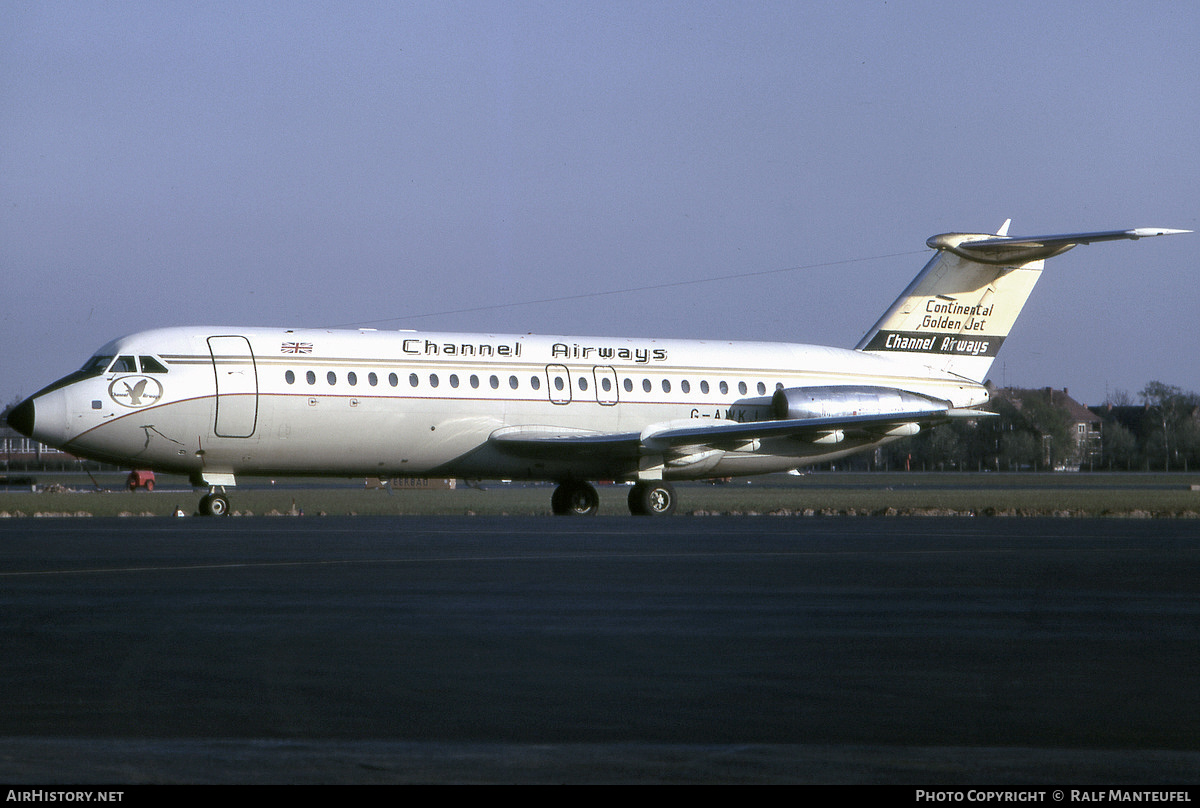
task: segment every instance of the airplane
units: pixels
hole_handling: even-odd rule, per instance
[[[230,509],[227,487],[248,476],[444,477],[537,480],[557,483],[550,502],[555,515],[597,514],[600,497],[589,479],[629,482],[628,509],[635,515],[669,515],[678,507],[673,481],[783,472],[867,450],[952,420],[987,418],[985,377],[1048,259],[1081,244],[1192,232],[1153,228],[1014,238],[1005,223],[996,234],[947,233],[926,240],[936,253],[854,349],[763,342],[284,328],[176,327],[139,332],[106,343],[80,368],[13,407],[7,421],[18,432],[78,457],[163,473],[187,474],[195,487],[208,489],[198,508],[203,515],[225,515]]]

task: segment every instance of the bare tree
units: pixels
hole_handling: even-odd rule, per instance
[[[1159,435],[1162,444],[1164,471],[1169,471],[1172,456],[1182,456],[1180,437],[1190,438],[1195,431],[1190,423],[1200,406],[1200,397],[1193,393],[1185,393],[1181,388],[1152,380],[1141,392],[1141,396],[1149,412],[1153,414],[1157,426],[1162,429]]]

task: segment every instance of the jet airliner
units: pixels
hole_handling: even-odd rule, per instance
[[[135,468],[188,475],[195,486],[206,488],[200,513],[222,516],[231,507],[226,489],[247,476],[296,475],[544,480],[558,483],[551,500],[554,514],[595,514],[600,500],[590,479],[631,481],[627,505],[633,514],[667,515],[678,503],[671,481],[781,472],[866,450],[957,418],[985,418],[985,376],[1048,259],[1081,244],[1191,232],[1152,228],[1016,238],[1007,235],[1008,221],[997,234],[950,233],[927,240],[935,255],[853,350],[784,343],[242,327],[174,327],[136,333],[105,344],[78,370],[38,392],[12,409],[7,421],[19,432],[76,456]]]

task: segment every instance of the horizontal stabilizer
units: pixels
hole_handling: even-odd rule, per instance
[[[1161,228],[1135,228],[1135,229],[1013,238],[1005,236],[980,237],[968,234],[950,233],[932,237],[926,241],[931,248],[947,251],[979,263],[1011,265],[1056,256],[1080,244],[1119,240],[1137,240],[1141,238],[1193,232],[1189,230]]]

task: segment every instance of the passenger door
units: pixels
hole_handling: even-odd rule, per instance
[[[258,389],[255,359],[249,341],[243,336],[214,336],[207,339],[214,368],[216,399],[214,432],[218,437],[247,438],[252,436],[256,428],[258,409]]]

